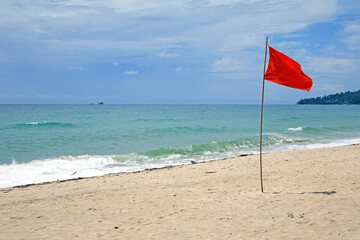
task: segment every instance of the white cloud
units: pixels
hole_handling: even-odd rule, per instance
[[[305,1],[299,1],[300,11],[302,11],[302,14],[304,14],[305,19],[310,19],[318,21],[322,19],[325,20],[325,19],[329,20],[339,7],[337,1],[335,0],[309,0]],[[302,15],[298,17],[302,18]]]
[[[180,55],[176,53],[168,53],[162,52],[157,55],[160,57],[164,57],[168,58],[177,57]]]
[[[142,11],[151,10],[155,10],[164,9],[162,10],[171,9],[178,9],[184,7],[187,1],[179,0],[164,1],[162,0],[139,0],[135,1],[131,0],[91,0],[93,1],[85,0],[68,0],[64,5],[75,6],[98,7],[104,7],[109,8],[121,13],[126,13]]]
[[[341,86],[336,84],[317,84],[315,81],[314,87],[318,90],[324,90],[330,92],[339,92],[341,90]]]
[[[346,33],[360,33],[360,24],[358,23],[352,23],[348,24],[344,29],[343,32]]]
[[[119,1],[113,0],[86,0],[42,1],[26,2],[18,6],[14,4],[4,4],[4,10],[0,10],[0,33],[2,27],[18,29],[10,32],[10,36],[17,40],[24,38],[27,43],[30,37],[40,47],[44,55],[49,54],[54,58],[60,58],[65,56],[76,64],[81,61],[85,62],[92,61],[98,58],[88,58],[89,54],[100,54],[104,56],[115,53],[122,57],[137,55],[149,55],[167,58],[184,57],[183,49],[191,51],[191,57],[200,54],[207,56],[214,53],[217,57],[219,52],[223,55],[228,55],[249,48],[263,48],[266,34],[289,33],[295,32],[317,22],[325,21],[334,16],[337,5],[335,0],[322,1],[318,0],[288,1],[278,0],[214,0],[197,3],[185,0],[164,1],[160,0],[142,0],[138,1],[126,0]],[[235,8],[229,14],[229,8]],[[348,37],[347,41],[356,41]],[[294,41],[287,44],[298,44]]]
[[[336,50],[336,45],[331,45],[326,47],[320,50],[322,51],[320,52],[327,53],[325,54],[330,53],[334,53]]]
[[[350,49],[355,50],[360,50],[360,34],[358,35],[354,35],[344,38],[343,41],[348,44]]]
[[[228,4],[237,2],[232,7],[237,9],[237,14],[229,15],[223,18],[214,19],[212,23],[197,29],[191,32],[193,38],[197,37],[191,41],[196,43],[198,48],[205,48],[217,51],[229,52],[241,50],[251,47],[262,47],[264,44],[265,35],[286,34],[295,33],[300,30],[304,29],[310,25],[315,23],[331,21],[336,14],[338,5],[336,0],[314,0],[294,1],[272,0],[256,1],[244,0],[242,1],[227,1]],[[221,11],[221,7],[215,8],[215,10]],[[215,1],[220,4],[220,1]]]
[[[347,25],[346,25],[343,31],[343,41],[348,45],[350,49],[355,50],[360,50],[360,23],[358,22],[352,22]]]
[[[125,75],[134,75],[138,74],[138,71],[132,70],[127,70],[129,71],[125,71],[124,74]]]
[[[242,49],[249,47],[259,47],[264,44],[264,36],[261,34],[253,34],[249,32],[249,34],[245,34],[243,33],[239,34],[235,34],[225,35],[219,48],[219,50],[224,51],[232,51]]]
[[[62,42],[82,41],[90,43],[84,45],[89,49],[92,41],[108,41],[126,43],[126,36],[130,36],[132,43],[140,49],[151,50],[155,39],[167,39],[174,43],[180,38],[186,43],[192,45],[194,42],[206,48],[219,49],[226,51],[247,47],[260,46],[263,42],[264,34],[291,33],[316,22],[325,21],[333,17],[338,3],[334,0],[311,0],[295,1],[273,0],[213,0],[196,5],[193,1],[179,0],[168,1],[158,0],[141,0],[137,1],[127,0],[69,0],[67,1],[39,1],[26,3],[18,6],[14,4],[3,4],[3,11],[0,10],[0,25],[7,27],[17,27],[26,31],[32,30],[33,34],[40,34],[43,39],[61,41],[55,36],[60,36],[72,34],[78,35],[92,33],[94,37],[101,31],[101,39],[91,38],[63,38]],[[109,39],[107,34],[103,35],[107,31],[120,30],[122,31],[121,39]],[[236,14],[227,14],[228,10],[218,5],[229,5],[235,4]],[[159,56],[168,57],[174,57],[178,54],[162,52]],[[141,34],[155,34],[150,37],[141,37]],[[103,45],[105,49],[109,49],[113,45]],[[90,25],[88,19],[92,19]]]
[[[216,75],[217,78],[224,79],[238,79],[246,80],[260,77],[263,71],[264,51],[258,51],[256,52],[240,52],[236,58],[230,55],[227,55],[219,59],[212,61],[214,62],[210,65],[212,74]]]
[[[221,59],[217,60],[214,61],[212,65],[212,70],[215,72],[235,72],[239,71],[243,69],[243,64],[239,61],[234,59],[230,56],[226,56]]]
[[[295,41],[283,41],[285,42],[280,42],[276,44],[276,47],[280,49],[297,48],[304,45],[304,43],[303,42]]]
[[[243,53],[242,52],[241,57],[242,60],[235,59],[231,56],[224,56],[223,58],[216,60],[212,63],[212,70],[213,72],[226,73],[231,73],[252,74],[260,71],[261,73],[262,68],[259,64],[259,59],[263,59],[263,56],[261,55],[258,56],[253,53]]]
[[[315,57],[310,60],[307,64],[307,68],[311,68],[314,72],[323,73],[341,73],[354,72],[358,71],[359,67],[359,66],[355,60],[351,59],[341,59],[333,58]]]
[[[246,3],[247,2],[254,2],[254,0],[209,0],[209,5],[212,6],[214,6],[229,5],[234,4],[240,2]]]
[[[183,40],[179,38],[152,38],[154,39],[127,41],[109,40],[103,39],[81,40],[76,39],[64,40],[43,40],[42,43],[46,49],[53,51],[61,52],[59,54],[72,52],[71,53],[77,52],[75,53],[87,54],[91,53],[96,52],[107,54],[112,53],[115,51],[119,54],[129,54],[144,53],[149,51],[158,50],[165,48],[177,48],[177,42],[181,42]]]
[[[73,70],[82,71],[85,69],[81,66],[72,66],[68,67],[69,70]]]
[[[340,77],[337,73],[349,73],[343,84],[357,78],[360,66],[357,62],[358,58],[358,51],[346,51],[356,49],[360,46],[359,20],[353,20],[359,17],[359,1],[355,0],[189,0],[68,0],[51,0],[21,1],[2,0],[0,4],[0,62],[11,61],[17,64],[27,63],[47,67],[51,65],[62,66],[64,70],[88,70],[87,66],[98,69],[105,63],[121,71],[120,74],[137,76],[142,69],[135,66],[142,66],[154,69],[147,76],[151,79],[157,79],[159,72],[170,71],[174,73],[185,71],[193,71],[198,80],[199,87],[203,78],[216,79],[255,79],[262,75],[265,43],[265,36],[269,35],[270,43],[284,51],[305,67],[305,73],[324,79]],[[229,81],[221,81],[226,94]],[[335,44],[331,51],[321,51],[331,44]],[[107,68],[102,68],[105,78],[110,75]],[[343,44],[339,44],[339,36],[349,49],[344,49]],[[339,24],[344,24],[342,32],[338,30]],[[333,38],[327,44],[325,38]]]

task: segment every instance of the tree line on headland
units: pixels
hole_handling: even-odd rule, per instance
[[[344,93],[343,92],[334,94],[326,95],[322,97],[310,98],[305,99],[301,99],[296,103],[299,104],[360,104],[360,90],[353,92],[348,91]]]

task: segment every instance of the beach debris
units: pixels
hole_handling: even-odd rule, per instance
[[[292,213],[287,213],[287,216],[291,218],[294,218],[294,214],[291,212]],[[303,213],[298,216],[301,218],[305,218],[305,213]]]
[[[197,164],[199,162],[192,160],[191,159],[191,164]]]
[[[318,194],[331,195],[337,193],[336,191],[321,191],[317,192],[310,192],[314,194]]]

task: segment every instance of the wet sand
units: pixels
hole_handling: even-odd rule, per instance
[[[264,194],[260,192],[259,171],[259,156],[255,155],[135,173],[116,174],[90,178],[19,187],[0,189],[0,239],[268,239],[360,239],[360,145],[263,154]]]

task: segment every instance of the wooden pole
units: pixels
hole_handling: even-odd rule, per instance
[[[265,57],[264,61],[263,76],[262,93],[261,113],[260,130],[260,173],[261,189],[262,193],[263,191],[263,184],[262,167],[262,134],[263,110],[264,94],[265,78],[264,80],[266,65],[267,52],[268,42],[268,37],[266,37]]]

